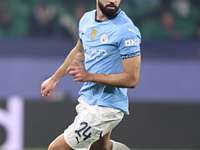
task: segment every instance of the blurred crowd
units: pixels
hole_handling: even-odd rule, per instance
[[[55,0],[32,0],[28,1],[22,0],[0,0],[0,37],[62,37],[76,39],[78,38],[78,22],[84,13],[87,11],[86,6],[82,1],[78,1],[74,2],[61,0],[53,1]]]
[[[196,39],[200,39],[200,1],[198,0],[134,0],[134,2],[132,10],[133,13],[130,12],[131,18],[134,22],[140,29],[142,34],[143,39]]]
[[[78,22],[84,13],[95,8],[95,0],[79,0],[75,1],[65,0],[18,0],[0,0],[0,37],[55,37],[68,38],[72,39],[77,40],[78,36]],[[135,25],[139,27],[144,40],[148,39],[152,40],[179,39],[200,39],[200,0],[122,0],[121,7],[126,13],[133,21]]]

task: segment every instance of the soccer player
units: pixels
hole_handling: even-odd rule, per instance
[[[85,82],[80,91],[79,103],[76,107],[77,115],[75,118],[73,123],[58,137],[49,145],[49,150],[71,150],[75,149],[80,150],[130,150],[127,146],[121,143],[110,140],[111,131],[122,119],[125,114],[129,114],[128,105],[127,88],[135,88],[139,79],[141,56],[140,48],[141,36],[139,30],[119,7],[122,0],[96,0],[97,5],[96,10],[91,11],[84,14],[79,23],[79,39],[76,45],[69,54],[64,62],[54,74],[41,85],[41,94],[44,96],[49,96],[56,85],[61,78],[68,74],[72,75],[75,82]]]

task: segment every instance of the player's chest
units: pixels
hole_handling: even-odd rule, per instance
[[[92,26],[88,26],[82,29],[83,33],[82,40],[84,45],[92,46],[103,46],[110,45],[117,46],[117,29],[115,27],[106,25],[105,26],[91,25]]]

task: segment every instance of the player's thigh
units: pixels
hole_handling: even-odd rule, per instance
[[[110,131],[120,122],[124,115],[124,113],[120,110],[118,110],[111,108],[100,106],[94,105],[90,105],[80,99],[79,100],[80,103],[76,106],[77,115],[74,120],[74,121],[64,132],[64,137],[67,144],[74,149],[82,148],[89,149],[92,144],[103,137]]]
[[[73,150],[66,142],[64,138],[64,135],[62,134],[56,138],[49,146],[48,150],[57,150],[55,149],[64,150]]]
[[[101,149],[99,150],[107,149],[111,149],[112,145],[112,143],[110,141],[111,131],[108,132],[108,133],[103,136],[103,137],[92,144],[90,150],[96,150]]]

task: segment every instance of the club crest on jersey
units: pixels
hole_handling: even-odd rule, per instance
[[[93,29],[91,35],[90,39],[91,37],[91,41],[95,39],[97,34],[97,30],[95,29]]]
[[[107,34],[102,34],[100,38],[101,43],[103,44],[107,42],[108,40],[108,38]]]

